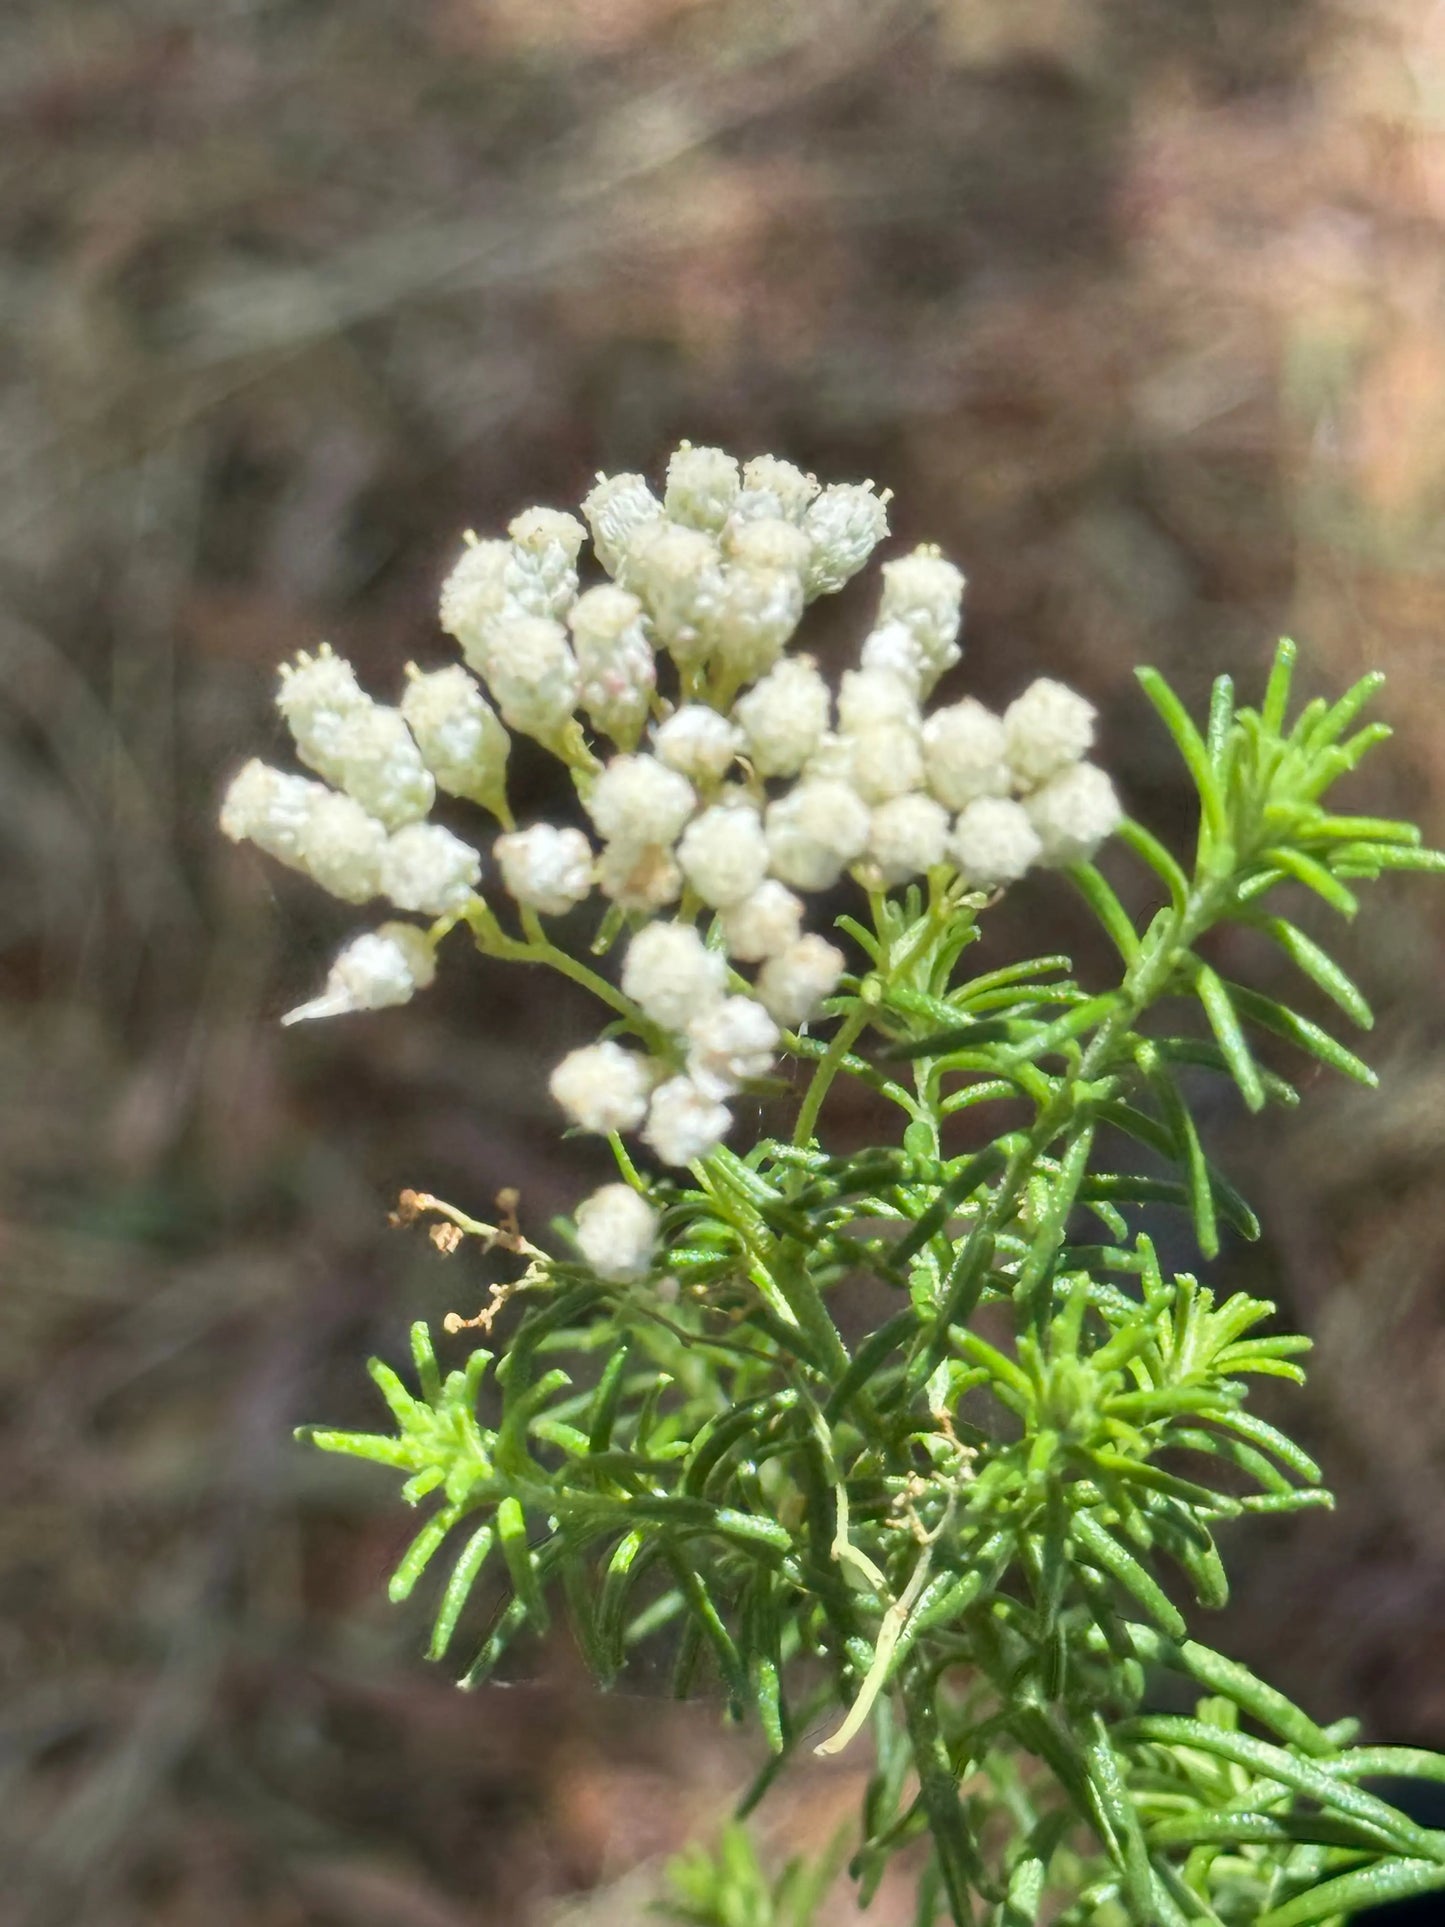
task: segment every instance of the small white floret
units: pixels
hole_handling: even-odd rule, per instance
[[[400,711],[437,786],[446,792],[494,808],[503,798],[511,738],[473,679],[459,663],[431,672],[420,672],[413,664],[407,667],[407,684]]]
[[[579,701],[595,726],[624,749],[632,749],[641,734],[656,683],[656,666],[638,598],[610,583],[587,590],[574,604],[568,615],[581,681]]]
[[[696,806],[696,794],[687,779],[652,755],[634,754],[614,757],[595,781],[583,804],[602,838],[637,845],[653,844],[672,845]]]
[[[772,455],[761,455],[747,461],[743,470],[744,493],[753,503],[760,499],[770,502],[769,513],[796,522],[800,520],[810,504],[818,496],[820,485],[815,477],[790,462]]]
[[[820,936],[808,933],[764,963],[756,981],[755,992],[777,1023],[795,1030],[817,1014],[826,998],[834,991],[846,963],[842,953]]]
[[[905,723],[917,730],[921,722],[918,700],[907,679],[893,671],[874,667],[843,672],[838,699],[838,729],[841,734],[853,735],[885,723]]]
[[[768,808],[765,825],[773,875],[799,890],[824,890],[836,883],[846,865],[860,855],[868,842],[870,810],[856,790],[844,783],[809,777]]]
[[[1022,804],[1009,799],[986,797],[970,803],[958,816],[948,847],[965,880],[976,889],[991,889],[1020,879],[1042,856],[1042,844]]]
[[[659,1215],[636,1190],[625,1184],[613,1183],[601,1187],[578,1205],[575,1215],[578,1248],[597,1275],[607,1281],[622,1282],[643,1276],[648,1269],[656,1245]]]
[[[1123,812],[1111,780],[1103,770],[1090,763],[1078,763],[1066,769],[1030,795],[1024,804],[1042,846],[1041,862],[1058,867],[1089,860],[1123,820]]]
[[[808,657],[797,657],[781,661],[736,703],[733,714],[745,734],[748,756],[761,777],[796,775],[814,752],[828,727],[831,702],[828,686]]]
[[[390,836],[381,857],[380,888],[398,908],[439,918],[462,910],[475,891],[482,871],[479,851],[439,824],[423,823],[408,826]]]
[[[1017,789],[1031,789],[1084,757],[1093,743],[1095,708],[1082,695],[1052,678],[1037,679],[1006,710],[1003,717],[1008,757]]]
[[[370,702],[350,712],[340,723],[325,774],[391,830],[426,816],[435,799],[435,783],[398,709]]]
[[[351,664],[334,652],[328,643],[322,643],[314,655],[302,651],[293,662],[281,665],[276,702],[304,761],[325,774],[343,718],[370,705],[370,698],[361,690]]]
[[[537,506],[522,512],[508,526],[514,550],[507,578],[513,594],[532,613],[557,618],[564,617],[576,595],[578,585],[577,558],[587,533],[582,523],[571,514]]]
[[[746,899],[767,876],[770,852],[758,813],[754,807],[718,804],[701,812],[686,828],[676,853],[686,879],[703,902],[717,909]]]
[[[673,521],[714,534],[722,528],[737,498],[741,484],[737,459],[714,447],[696,447],[684,441],[669,459],[664,499],[665,512]]]
[[[780,1040],[779,1028],[765,1008],[751,996],[732,996],[703,1011],[688,1027],[688,1074],[706,1095],[717,1100],[733,1094],[747,1081],[765,1076],[772,1066]]]
[[[664,520],[639,531],[628,545],[621,573],[626,587],[640,597],[650,616],[653,631],[679,665],[689,667],[702,662],[709,647],[709,631],[722,597],[722,574],[716,541],[705,533]]]
[[[657,923],[642,928],[631,940],[621,972],[621,989],[655,1022],[669,1031],[684,1032],[693,1018],[722,996],[727,976],[724,957],[707,948],[698,932],[687,924]]]
[[[594,550],[601,566],[610,574],[616,574],[632,541],[640,529],[663,518],[663,507],[641,475],[624,473],[613,476],[599,474],[596,484],[582,502],[582,512],[592,533]]]
[[[547,915],[562,915],[585,899],[591,890],[593,861],[591,846],[583,833],[574,828],[541,823],[500,836],[492,847],[506,888],[514,900]]]
[[[677,901],[682,889],[682,873],[670,847],[662,844],[639,845],[624,841],[604,845],[596,870],[598,885],[604,895],[628,912],[651,914]]]
[[[546,744],[554,743],[574,715],[580,691],[580,672],[561,623],[540,616],[511,616],[492,625],[481,653],[467,652],[467,661],[486,679],[507,725]]]
[[[279,861],[296,868],[303,868],[302,845],[309,817],[320,800],[328,793],[323,785],[294,774],[276,769],[253,757],[236,775],[226,791],[219,817],[221,832],[234,841],[248,840]]]
[[[747,898],[724,909],[721,914],[722,933],[729,955],[741,961],[758,962],[786,948],[800,937],[804,907],[800,899],[777,879],[767,878]]]
[[[722,1142],[731,1124],[731,1115],[725,1104],[709,1096],[688,1076],[677,1076],[660,1085],[653,1095],[642,1137],[663,1163],[683,1168],[708,1155]]]
[[[308,812],[299,847],[299,866],[322,888],[344,901],[357,904],[367,901],[381,891],[381,868],[387,841],[386,829],[351,797],[323,790]]]
[[[909,630],[919,650],[922,694],[927,695],[942,674],[962,656],[957,640],[960,626],[961,601],[965,584],[962,572],[944,557],[935,545],[923,545],[907,555],[882,565],[883,586],[878,617],[879,627],[898,621]]]
[[[696,784],[716,783],[726,774],[742,744],[742,733],[728,718],[705,703],[684,704],[658,726],[654,733],[654,746],[658,759]]]
[[[836,484],[825,487],[804,513],[801,524],[813,544],[805,584],[809,599],[839,590],[864,567],[875,546],[888,532],[886,507],[890,492],[875,495],[871,481],[860,484]]]
[[[716,605],[709,620],[706,647],[709,658],[735,686],[757,679],[778,662],[804,611],[803,579],[792,569],[758,567],[736,562],[722,569]]]
[[[723,551],[729,561],[749,569],[786,572],[801,579],[806,570],[811,552],[810,539],[792,521],[773,515],[730,522],[722,537]]]
[[[926,787],[949,810],[961,810],[979,797],[1007,797],[1012,787],[1012,774],[1006,756],[1006,739],[1003,721],[972,697],[933,712],[923,726],[923,747]]]
[[[922,794],[909,794],[881,803],[872,813],[867,854],[885,887],[893,887],[923,874],[944,860],[949,819],[941,804]]]
[[[633,1131],[643,1120],[655,1078],[651,1060],[608,1039],[570,1052],[552,1071],[548,1089],[571,1123],[586,1131],[607,1134]]]
[[[412,925],[390,922],[349,942],[333,963],[322,995],[286,1014],[281,1021],[285,1024],[382,1008],[407,1003],[417,990],[427,988],[435,977],[435,960],[424,934]]]
[[[507,615],[521,613],[512,598],[507,580],[514,555],[510,544],[500,540],[479,541],[470,535],[463,552],[442,585],[439,609],[440,627],[457,641],[470,662],[485,649],[486,639],[493,623]]]
[[[884,720],[870,727],[860,729],[844,739],[851,753],[850,779],[852,786],[866,803],[876,805],[920,787],[923,777],[921,733],[916,722]]]

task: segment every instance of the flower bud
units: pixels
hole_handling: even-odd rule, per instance
[[[437,917],[463,910],[480,880],[481,860],[477,850],[439,824],[412,824],[391,835],[381,855],[380,888],[398,908]]]
[[[716,783],[727,773],[743,742],[741,731],[728,718],[704,703],[684,704],[654,730],[654,745],[657,756],[667,766],[696,783],[707,784]]]
[[[641,603],[633,594],[607,583],[584,592],[568,614],[581,679],[580,702],[596,727],[625,749],[631,749],[640,737],[656,682],[655,658],[644,627]]]
[[[949,810],[961,810],[979,797],[1007,797],[1012,787],[1012,773],[1006,759],[1006,735],[1002,720],[973,698],[968,698],[933,712],[923,726],[923,750],[926,785],[935,798]]]
[[[875,495],[871,481],[860,484],[835,484],[825,488],[803,515],[802,526],[813,544],[805,584],[809,600],[840,589],[864,567],[875,546],[888,532],[886,505],[891,492]]]
[[[467,661],[485,677],[505,721],[513,729],[549,745],[555,742],[574,715],[580,691],[580,673],[561,624],[543,617],[512,616],[491,626],[481,655],[468,654]]]
[[[733,1094],[747,1081],[765,1076],[772,1067],[780,1039],[778,1026],[762,1005],[751,996],[731,996],[701,1012],[688,1027],[688,1075],[706,1096],[716,1100]]]
[[[476,802],[495,811],[504,798],[510,737],[472,678],[460,664],[425,673],[408,664],[407,686],[399,709],[437,786],[447,793]]]
[[[949,821],[945,809],[930,797],[910,793],[882,803],[873,811],[866,855],[887,889],[922,875],[944,860]]]
[[[585,1131],[608,1134],[632,1131],[642,1122],[655,1079],[652,1061],[608,1039],[570,1052],[552,1071],[548,1090],[572,1123]]]
[[[423,933],[410,924],[390,922],[349,942],[333,963],[321,996],[287,1013],[281,1021],[286,1024],[396,1005],[408,1002],[417,990],[427,988],[435,977],[435,959]]]
[[[233,841],[249,840],[274,858],[296,869],[305,868],[301,849],[309,820],[318,802],[328,794],[323,785],[288,772],[280,771],[253,758],[233,777],[222,803],[219,821],[222,832]]]
[[[697,804],[694,790],[685,778],[652,755],[634,754],[614,757],[595,781],[583,804],[602,838],[636,845],[653,844],[672,845]]]
[[[779,1024],[795,1030],[815,1016],[836,986],[844,967],[844,954],[820,936],[808,933],[765,962],[759,973],[755,988],[758,998]]]
[[[647,1271],[657,1242],[658,1214],[637,1191],[623,1183],[603,1185],[577,1207],[575,1217],[578,1248],[597,1275],[608,1281],[623,1282],[640,1277]]]
[[[854,789],[842,783],[809,777],[767,809],[766,832],[773,874],[799,890],[825,890],[835,884],[846,865],[863,852],[868,838],[870,817],[868,807]]]
[[[719,804],[704,810],[689,824],[677,848],[678,861],[690,885],[703,902],[716,909],[746,899],[767,876],[770,852],[756,808]]]
[[[734,718],[743,730],[749,757],[761,777],[795,775],[812,755],[828,726],[831,699],[827,684],[808,657],[784,659],[734,705]]]
[[[758,962],[784,949],[799,938],[804,907],[801,900],[776,879],[767,878],[746,898],[723,909],[721,916],[722,933],[729,955],[741,961]]]
[[[621,971],[621,989],[657,1024],[672,1032],[683,1032],[692,1018],[722,996],[726,978],[725,959],[707,947],[692,926],[676,923],[657,923],[643,927],[631,940]]]
[[[300,839],[299,866],[321,887],[342,900],[358,905],[381,893],[381,866],[388,838],[384,827],[350,796],[324,791],[313,801]]]
[[[636,534],[645,526],[662,518],[663,508],[641,475],[625,473],[610,477],[599,473],[596,484],[582,502],[582,511],[592,534],[594,550],[600,564],[609,574],[616,575]]]
[[[1024,806],[1042,845],[1041,861],[1056,868],[1090,860],[1104,840],[1117,829],[1124,814],[1110,778],[1101,768],[1087,762],[1071,765],[1026,798]]]
[[[593,861],[591,846],[582,831],[540,823],[523,830],[505,834],[497,838],[492,848],[506,888],[514,900],[545,915],[562,915],[584,900],[591,890]]]
[[[669,460],[664,501],[666,513],[673,521],[709,533],[717,533],[725,523],[740,490],[739,464],[735,458],[714,447],[697,447],[684,441]]]
[[[991,889],[1018,880],[1042,855],[1042,844],[1023,805],[1009,799],[985,797],[970,803],[957,818],[948,848],[965,880],[976,889]]]
[[[708,1096],[689,1076],[677,1076],[660,1085],[653,1095],[642,1137],[663,1163],[684,1168],[717,1149],[733,1121],[726,1105]]]
[[[1085,757],[1093,741],[1095,711],[1093,705],[1065,684],[1049,678],[1036,679],[1006,710],[1003,718],[1008,758],[1017,788],[1027,791]]]

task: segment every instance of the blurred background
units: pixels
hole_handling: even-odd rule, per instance
[[[370,1422],[364,1355],[402,1353],[409,1319],[477,1303],[479,1275],[385,1221],[397,1189],[413,1183],[481,1211],[510,1183],[535,1229],[583,1188],[582,1152],[559,1145],[538,1082],[572,1016],[549,985],[456,958],[433,994],[383,1018],[281,1033],[276,1017],[314,988],[350,920],[342,907],[217,837],[217,792],[244,755],[281,748],[269,703],[278,657],[328,636],[386,693],[408,657],[442,661],[433,598],[463,527],[492,532],[525,503],[575,504],[597,467],[652,469],[682,435],[893,486],[898,539],[937,538],[970,572],[966,686],[1001,702],[1041,670],[1078,683],[1105,712],[1104,754],[1137,812],[1180,829],[1185,798],[1129,671],[1153,659],[1196,701],[1219,668],[1257,676],[1279,632],[1300,638],[1310,690],[1383,667],[1396,743],[1354,786],[1359,806],[1414,814],[1445,841],[1445,7],[1428,0],[484,0],[8,0],[0,15],[0,971],[0,1859],[0,1917],[34,1927],[446,1927],[637,1920],[657,1855],[715,1824],[758,1747],[652,1679],[599,1699],[562,1641],[517,1655],[510,1683],[465,1697],[419,1658],[426,1601],[391,1609],[383,1581],[411,1528],[389,1478],[296,1447],[298,1421]],[[1320,1339],[1312,1386],[1281,1409],[1326,1466],[1341,1506],[1235,1536],[1236,1598],[1216,1636],[1326,1719],[1355,1710],[1374,1738],[1445,1745],[1445,1369],[1439,1169],[1445,1146],[1445,891],[1397,878],[1338,943],[1377,1006],[1377,1096],[1311,1076],[1297,1116],[1253,1127],[1219,1104],[1220,1146],[1269,1228],[1233,1271]],[[857,1790],[848,1764],[802,1782],[773,1824],[791,1845],[826,1838]],[[1006,940],[1053,948],[1077,934],[1058,890],[1020,896]],[[1244,946],[1229,963],[1272,985],[1280,967]],[[839,648],[867,605],[839,599]]]

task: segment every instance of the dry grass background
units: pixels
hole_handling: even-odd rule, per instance
[[[436,654],[432,593],[462,526],[491,527],[525,501],[574,502],[594,468],[651,465],[682,434],[893,484],[899,537],[937,537],[971,570],[970,685],[997,698],[1045,667],[1078,681],[1107,712],[1108,753],[1137,807],[1179,820],[1179,783],[1131,688],[1130,664],[1153,657],[1196,696],[1220,666],[1256,672],[1281,628],[1300,635],[1319,687],[1383,666],[1397,752],[1360,794],[1445,829],[1445,15],[1436,0],[937,0],[217,0],[10,0],[0,16],[0,970],[0,1452],[0,1916],[33,1927],[402,1927],[639,1917],[628,1868],[715,1819],[754,1742],[720,1735],[714,1709],[589,1694],[563,1646],[527,1655],[519,1683],[465,1699],[417,1659],[419,1617],[386,1607],[381,1581],[407,1530],[389,1482],[299,1452],[291,1425],[367,1411],[360,1357],[473,1293],[478,1282],[383,1223],[389,1196],[411,1181],[476,1204],[515,1182],[537,1224],[578,1188],[535,1086],[572,1014],[525,980],[464,968],[404,1015],[281,1037],[273,1019],[314,982],[344,923],[336,908],[217,842],[213,803],[229,767],[277,733],[267,705],[277,657],[328,634],[385,688],[407,657]],[[1239,1595],[1220,1634],[1324,1716],[1358,1708],[1376,1736],[1445,1743],[1445,1342],[1438,1177],[1445,1135],[1444,895],[1400,882],[1343,947],[1378,1002],[1378,1098],[1311,1080],[1307,1110],[1282,1133],[1217,1121],[1272,1230],[1243,1267],[1322,1340],[1301,1424],[1341,1492],[1341,1509],[1238,1544]],[[846,1785],[808,1785],[787,1834],[825,1836]],[[1019,922],[1058,915],[1043,893],[1021,900]]]

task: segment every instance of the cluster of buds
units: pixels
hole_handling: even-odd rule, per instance
[[[771,455],[741,463],[721,450],[683,445],[671,457],[661,498],[640,475],[601,476],[575,516],[538,507],[515,518],[504,541],[470,539],[442,589],[440,619],[466,663],[408,673],[398,708],[372,702],[346,662],[325,647],[283,669],[277,704],[314,781],[252,761],[231,783],[221,823],[353,904],[381,897],[433,924],[386,923],[345,947],[318,996],[291,1020],[400,1003],[431,980],[436,942],[464,919],[486,949],[496,906],[482,897],[483,853],[428,817],[438,790],[483,806],[501,826],[490,848],[500,893],[519,906],[528,947],[548,943],[536,922],[603,898],[610,928],[628,930],[619,981],[641,1049],[608,1038],[570,1053],[552,1072],[550,1090],[570,1123],[588,1132],[636,1133],[664,1165],[688,1166],[717,1148],[730,1126],[729,1098],[770,1071],[786,1037],[821,1014],[846,965],[842,952],[806,926],[808,897],[833,890],[846,873],[874,893],[921,879],[987,895],[1031,869],[1086,859],[1120,819],[1109,777],[1087,761],[1095,714],[1084,698],[1052,679],[1035,682],[999,717],[972,698],[933,704],[935,685],[958,661],[963,575],[932,546],[884,562],[875,620],[835,694],[812,658],[789,648],[808,604],[858,575],[887,531],[887,497],[868,483],[827,486]],[[512,733],[530,736],[566,763],[592,831],[549,822],[513,823],[505,777]],[[643,1217],[609,1192],[578,1220],[582,1249],[602,1276],[629,1277],[646,1269],[651,1248]],[[585,587],[580,571],[588,533],[601,579]]]

